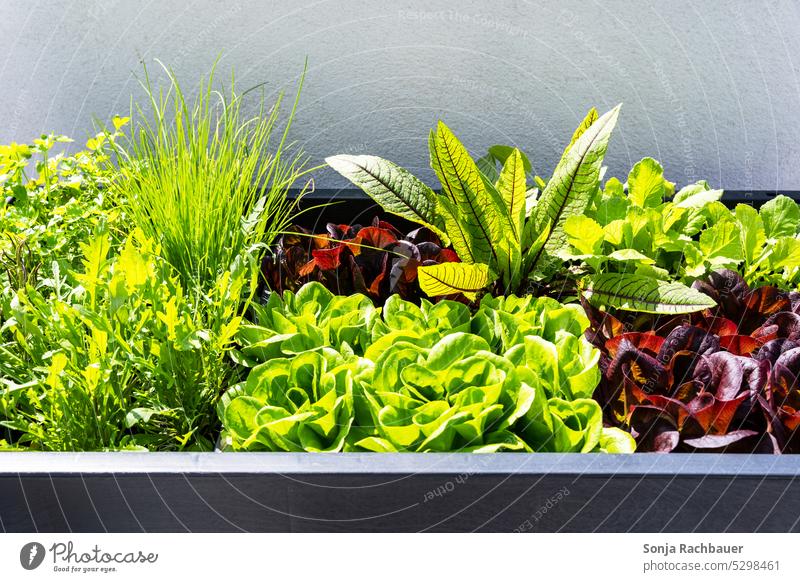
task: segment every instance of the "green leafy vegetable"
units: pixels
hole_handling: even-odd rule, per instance
[[[632,438],[619,430],[603,428],[600,406],[589,398],[599,380],[598,353],[582,335],[589,322],[578,305],[564,306],[551,298],[484,297],[474,317],[465,305],[447,300],[434,304],[424,300],[419,307],[393,295],[380,311],[364,296],[334,297],[317,283],[310,283],[294,294],[286,292],[281,300],[274,294],[260,314],[260,326],[244,326],[239,333],[243,354],[253,366],[246,381],[231,387],[220,402],[219,415],[224,427],[224,445],[234,450],[422,452],[431,451],[493,452],[518,451],[632,452]],[[346,322],[334,318],[346,309],[350,315]]]
[[[450,242],[464,265],[424,265],[419,268],[420,283],[424,291],[439,296],[461,291],[469,298],[475,299],[481,290],[492,286],[507,293],[520,291],[532,280],[539,280],[549,274],[566,242],[564,225],[569,215],[582,213],[588,206],[598,187],[601,163],[619,112],[619,106],[598,119],[593,109],[580,127],[538,200],[536,190],[527,188],[526,177],[531,165],[517,148],[494,146],[487,157],[475,162],[464,146],[443,122],[429,136],[430,161],[442,187],[438,195],[406,171],[387,161],[371,156],[334,156],[326,159],[329,165],[361,188],[386,210],[430,228]],[[502,165],[500,172],[495,171],[497,162]]]
[[[679,283],[671,283],[645,276],[633,274],[602,274],[592,277],[584,293],[590,301],[621,309],[627,309],[651,313],[688,313],[716,306],[715,301],[706,295]]]

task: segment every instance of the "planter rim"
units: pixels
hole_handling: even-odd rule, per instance
[[[552,474],[597,475],[653,475],[742,477],[800,477],[800,455],[760,455],[701,453],[640,453],[617,455],[566,453],[505,453],[483,454],[455,453],[237,453],[141,452],[92,452],[70,453],[38,452],[0,452],[0,475],[31,474],[45,475],[174,473],[185,474],[414,474],[500,474],[541,475]]]
[[[763,203],[780,194],[791,198],[796,201],[800,202],[800,190],[794,189],[734,189],[724,189],[722,203],[746,203],[750,202]],[[369,196],[361,190],[350,185],[346,185],[340,188],[330,187],[324,187],[305,192],[304,199],[309,200],[324,200],[331,199],[367,201],[372,202]],[[302,190],[298,188],[291,188],[289,192],[289,198],[296,198]]]

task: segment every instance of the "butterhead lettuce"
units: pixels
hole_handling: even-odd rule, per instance
[[[259,313],[258,324],[244,327],[239,335],[241,350],[238,356],[252,368],[246,381],[231,388],[221,400],[219,411],[224,427],[223,445],[231,450],[422,452],[488,452],[511,451],[544,452],[633,452],[634,442],[623,430],[603,428],[601,407],[590,397],[599,380],[598,351],[582,336],[589,322],[580,305],[565,306],[550,298],[485,297],[474,316],[461,302],[443,301],[433,304],[423,299],[420,307],[393,295],[381,310],[363,295],[335,296],[318,283],[308,283],[295,294],[273,295]]]

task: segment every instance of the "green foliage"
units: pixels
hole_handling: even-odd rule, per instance
[[[797,236],[800,231],[800,209],[794,201],[784,196],[777,196],[762,206],[758,212],[746,205],[737,205],[735,211],[730,215],[739,249],[742,260],[738,267],[748,285],[765,284],[796,288],[800,285],[800,241]]]
[[[635,277],[651,279],[647,288],[653,291],[668,284],[680,292],[672,299],[689,300],[686,304],[657,307],[658,312],[673,313],[692,310],[691,291],[685,286],[720,269],[740,270],[748,284],[797,285],[800,262],[800,242],[796,238],[800,215],[797,203],[784,196],[778,196],[765,204],[760,211],[740,203],[733,212],[719,202],[723,191],[710,189],[706,182],[699,182],[674,193],[674,185],[664,178],[661,166],[649,157],[636,164],[628,176],[627,187],[614,178],[609,179],[584,215],[573,215],[568,218],[564,228],[570,249],[560,254],[564,260],[580,260],[586,272],[603,275],[607,288],[633,282]],[[594,301],[621,308],[625,301],[611,301],[609,294],[594,293]],[[623,307],[652,312],[652,305],[632,302]],[[627,280],[611,281],[610,274],[626,274]],[[656,298],[656,304],[669,303],[667,294]],[[596,276],[588,280],[597,289]],[[683,282],[683,289],[674,286]]]
[[[407,171],[388,161],[372,156],[338,155],[327,159],[328,164],[361,188],[386,210],[430,228],[451,242],[462,263],[423,266],[418,269],[421,288],[433,296],[461,293],[474,300],[480,290],[494,283],[506,293],[522,292],[530,281],[543,279],[557,269],[559,254],[567,242],[564,226],[568,216],[582,213],[590,203],[598,187],[601,165],[619,111],[618,107],[599,118],[593,109],[577,131],[538,200],[536,190],[527,188],[526,175],[531,166],[527,159],[518,149],[494,146],[487,157],[475,162],[461,143],[443,122],[429,136],[430,162],[441,184],[441,191],[438,195]],[[500,172],[495,171],[497,162],[503,163]]]
[[[424,299],[420,307],[393,296],[380,311],[364,296],[335,297],[318,283],[309,283],[295,295],[287,292],[281,300],[274,294],[260,314],[259,326],[246,326],[239,332],[242,362],[253,367],[245,381],[232,387],[220,401],[219,414],[224,426],[223,440],[233,450],[318,451],[454,451],[471,452],[530,451],[631,452],[632,440],[621,432],[602,427],[600,407],[590,397],[601,376],[597,366],[599,354],[582,336],[589,323],[579,306],[564,306],[549,298],[484,298],[475,316],[461,303],[444,300],[434,305]]]
[[[714,307],[717,303],[705,294],[679,283],[663,281],[645,275],[605,273],[592,277],[585,291],[585,296],[590,302],[597,303],[619,309],[626,309],[650,313],[672,314],[689,313]]]
[[[474,163],[466,149],[441,121],[429,138],[431,164],[442,186],[438,195],[406,171],[385,160],[370,156],[334,156],[326,161],[390,211],[446,234],[462,262],[422,266],[417,270],[421,289],[432,297],[461,293],[472,301],[487,288],[495,294],[530,292],[533,286],[558,281],[578,281],[594,291],[587,294],[594,303],[626,309],[674,313],[690,312],[709,305],[708,300],[679,282],[667,281],[699,255],[713,267],[724,263],[733,231],[709,226],[696,242],[693,238],[719,210],[711,204],[720,198],[721,191],[711,191],[703,182],[674,194],[674,185],[665,179],[660,164],[648,157],[636,164],[627,179],[627,194],[623,184],[612,178],[600,189],[601,166],[619,111],[618,107],[600,117],[593,108],[574,133],[549,181],[534,178],[541,191],[526,184],[531,165],[518,149],[493,145],[488,155]],[[611,297],[609,290],[627,288],[635,279],[637,291],[647,291],[646,297]],[[685,251],[687,245],[697,249]]]
[[[13,341],[4,346],[5,371],[0,406],[1,424],[21,434],[18,441],[36,449],[69,451],[145,447],[156,450],[213,449],[214,405],[222,390],[237,377],[226,356],[242,318],[235,312],[250,283],[246,267],[222,275],[207,295],[199,298],[188,294],[171,268],[159,259],[157,246],[136,229],[113,256],[108,232],[100,231],[88,242],[82,244],[82,267],[63,274],[54,262],[53,275],[37,288],[29,287],[3,297],[4,335]]]
[[[55,263],[62,273],[80,265],[80,244],[89,240],[97,228],[107,229],[115,240],[125,215],[108,200],[107,189],[114,173],[107,168],[108,158],[100,145],[118,139],[119,134],[101,134],[89,140],[89,149],[68,156],[61,152],[53,153],[55,145],[73,141],[63,136],[45,135],[29,144],[0,145],[0,281],[4,292],[23,288],[29,284],[35,286],[52,275],[52,268]],[[115,124],[121,128],[127,120],[115,117]]]
[[[244,117],[243,95],[231,90],[227,96],[212,90],[213,74],[202,84],[199,96],[190,106],[170,71],[170,91],[155,93],[146,72],[144,84],[152,111],[135,108],[135,127],[122,146],[119,133],[129,118],[113,118],[114,131],[104,131],[88,141],[88,151],[69,157],[47,155],[55,142],[64,140],[50,135],[29,146],[14,144],[0,148],[0,178],[6,203],[0,208],[2,273],[0,344],[0,425],[6,428],[4,442],[48,450],[87,450],[144,447],[154,450],[212,450],[218,429],[214,409],[223,390],[240,379],[241,370],[230,357],[236,335],[257,287],[261,250],[290,222],[297,201],[286,199],[287,190],[303,173],[304,156],[287,154],[287,132],[298,101],[278,139],[272,135],[278,126],[280,100],[267,112],[262,98],[256,117]],[[26,169],[38,153],[35,177]]]
[[[230,268],[234,261],[246,251],[257,255],[261,244],[268,244],[290,224],[299,198],[289,199],[286,193],[304,173],[305,156],[288,151],[287,137],[299,98],[299,91],[284,127],[276,138],[283,94],[268,109],[262,96],[257,102],[257,115],[245,117],[245,93],[236,93],[233,76],[229,91],[225,94],[214,89],[214,71],[201,83],[194,102],[188,102],[173,72],[164,67],[170,83],[167,91],[154,89],[146,67],[142,84],[147,96],[146,105],[137,105],[132,114],[134,127],[129,138],[114,148],[120,163],[115,189],[137,227],[160,245],[163,256],[181,276],[184,285],[202,285]]]

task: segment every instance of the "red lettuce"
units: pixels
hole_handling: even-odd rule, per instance
[[[293,226],[288,234],[282,236],[263,262],[262,272],[268,288],[281,293],[285,290],[297,291],[306,282],[318,281],[334,293],[344,295],[359,293],[368,295],[380,305],[392,294],[398,294],[404,299],[418,302],[424,295],[418,286],[417,271],[418,266],[458,261],[458,257],[452,250],[444,248],[438,237],[428,229],[423,227],[404,234],[391,224],[376,217],[369,226],[328,223],[325,234],[316,234],[299,226]]]
[[[784,292],[774,287],[749,288],[736,272],[720,271],[693,286],[717,300],[717,307],[697,313],[670,317],[600,311],[583,302],[592,323],[586,336],[602,353],[600,362],[602,378],[594,396],[604,406],[606,423],[627,428],[637,441],[637,449],[644,451],[800,452],[797,428],[800,424],[800,294]]]

